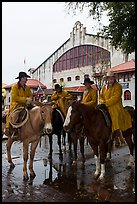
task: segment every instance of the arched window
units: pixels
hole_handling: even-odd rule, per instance
[[[64,82],[64,78],[60,78],[60,82]]]
[[[101,63],[102,59],[106,65],[110,63],[110,52],[107,50],[103,48],[93,45],[79,45],[81,46],[77,46],[71,49],[66,52],[61,56],[57,60],[54,64],[53,67],[53,72],[59,72],[63,70],[67,70],[79,67],[89,66],[88,65],[94,66],[97,64]]]
[[[89,76],[90,75],[86,74],[84,75],[84,79],[87,78],[89,78]]]
[[[131,100],[131,92],[128,90],[127,89],[124,93],[124,100]]]
[[[76,80],[80,80],[80,76],[76,76],[75,79]]]
[[[56,83],[58,81],[55,79],[53,79],[53,83]]]
[[[67,81],[71,81],[71,77],[67,77]]]

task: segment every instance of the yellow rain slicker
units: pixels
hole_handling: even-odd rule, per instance
[[[106,105],[110,114],[112,121],[112,131],[118,130],[119,129],[123,131],[127,130],[127,129],[132,127],[132,124],[131,117],[127,110],[124,109],[122,103],[122,86],[117,82],[116,82],[108,88],[107,89],[107,85],[104,85],[102,88],[101,93],[100,91],[99,102],[100,104],[105,102]]]

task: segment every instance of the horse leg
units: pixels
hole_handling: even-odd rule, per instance
[[[104,179],[105,173],[105,162],[107,154],[107,144],[103,143],[105,144],[101,143],[99,146],[100,156],[101,171],[100,175],[98,179],[99,180],[100,180]]]
[[[85,160],[84,151],[84,137],[82,136],[81,135],[79,140],[80,144],[80,150],[82,157],[82,162],[84,165]]]
[[[71,164],[75,165],[77,161],[77,139],[75,134],[73,137],[73,142],[74,152],[74,156],[73,163]]]
[[[39,140],[38,141],[31,143],[30,156],[30,162],[29,166],[30,174],[30,179],[36,178],[35,177],[36,175],[33,169],[33,163],[35,154],[36,148],[38,144]]]
[[[69,150],[71,152],[72,141],[72,137],[70,133],[68,133],[68,138]]]
[[[14,168],[15,166],[13,162],[12,163],[11,154],[11,147],[13,143],[14,140],[12,138],[8,138],[6,146],[7,152],[7,158],[10,165],[10,168]]]
[[[63,129],[62,134],[63,137],[62,138],[63,150],[66,151],[66,133]]]
[[[58,137],[58,141],[59,151],[59,158],[62,159],[63,157],[63,155],[61,147],[61,132],[56,136]]]
[[[130,153],[128,165],[127,167],[129,167],[129,168],[133,166],[134,164],[133,151],[134,153],[134,145],[132,139],[132,133],[124,131],[122,132],[126,142],[129,148]],[[125,134],[128,133],[127,135]]]
[[[50,134],[49,136],[48,134],[49,139],[49,143],[50,149],[48,156],[48,159],[52,159],[52,151],[53,153],[52,144],[52,134]]]
[[[24,161],[23,170],[24,175],[23,176],[23,180],[28,180],[29,178],[27,172],[27,168],[28,154],[28,148],[29,144],[24,142],[23,143],[23,157]]]
[[[89,139],[89,143],[93,150],[94,154],[95,161],[96,169],[94,175],[95,178],[97,178],[100,172],[100,168],[99,159],[98,150],[98,146],[92,143],[91,144]]]

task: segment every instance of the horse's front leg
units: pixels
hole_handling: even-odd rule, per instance
[[[49,149],[48,159],[52,159],[52,151],[53,153],[52,144],[52,134],[50,134],[48,135],[49,141],[49,145],[50,151]]]
[[[6,147],[7,151],[7,158],[10,165],[10,168],[14,168],[15,166],[13,162],[12,163],[11,154],[11,147],[14,141],[13,139],[9,137],[7,141]]]
[[[30,156],[29,171],[30,169],[30,179],[36,178],[35,177],[36,175],[33,169],[33,164],[35,153],[39,140],[37,141],[36,141],[32,143],[31,142]]]
[[[29,144],[24,142],[23,143],[23,157],[24,161],[23,170],[23,180],[28,180],[29,178],[27,172],[27,168],[28,154],[28,150]]]
[[[130,134],[124,137],[127,144],[129,148],[130,153],[129,160],[127,167],[128,168],[130,168],[134,166],[134,159],[133,155],[134,151],[134,145],[132,139],[132,134]]]
[[[63,157],[63,155],[61,145],[61,133],[60,131],[57,135],[58,139],[59,153],[59,158],[62,159]]]
[[[95,161],[96,169],[94,175],[95,178],[97,178],[100,172],[100,168],[99,159],[98,150],[98,146],[90,143],[90,140],[89,143],[91,146],[93,150],[94,154]]]
[[[66,133],[63,129],[62,132],[62,139],[63,149],[65,153],[66,151]]]
[[[73,163],[71,164],[75,165],[77,161],[77,139],[76,135],[72,135],[74,136],[70,135],[73,137],[73,142],[74,152],[74,156]]]
[[[99,180],[100,180],[104,179],[105,175],[105,163],[107,155],[107,144],[101,144],[100,146],[99,144],[100,157],[101,171],[100,175],[98,179]]]
[[[84,136],[80,136],[80,140],[79,138],[80,144],[80,150],[82,157],[82,162],[84,165],[85,160],[84,151],[84,140],[85,142]]]

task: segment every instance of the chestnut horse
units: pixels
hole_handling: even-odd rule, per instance
[[[30,161],[29,166],[30,174],[30,178],[34,178],[36,176],[34,171],[33,168],[33,162],[36,149],[37,146],[40,140],[41,135],[42,131],[46,131],[44,132],[48,133],[52,132],[52,126],[51,122],[52,118],[52,106],[49,104],[47,104],[40,107],[37,106],[28,111],[28,119],[25,124],[22,125],[19,129],[19,133],[18,138],[19,141],[23,142],[23,157],[24,161],[23,170],[24,173],[23,178],[24,180],[28,180],[27,167],[28,154],[29,144],[31,144],[30,151]],[[14,137],[8,136],[7,145],[6,144],[7,150],[7,154],[8,162],[10,163],[10,167],[13,168],[15,167],[14,163],[12,162],[11,155],[11,147],[14,141],[15,141]]]
[[[108,151],[110,155],[111,151],[112,139],[111,137],[112,133],[111,126],[111,122],[109,127],[107,124],[101,111],[99,109],[92,107],[87,106],[78,102],[74,102],[69,108],[67,114],[64,124],[64,129],[67,131],[71,132],[75,126],[77,124],[78,124],[81,119],[83,120],[83,123],[86,130],[88,141],[93,150],[96,166],[96,170],[94,174],[96,178],[97,177],[99,176],[99,180],[103,179],[105,175],[105,163],[107,156]],[[125,131],[123,135],[129,147],[130,152],[130,156],[133,156],[133,148],[132,135],[131,131],[127,130],[128,131]],[[99,153],[100,155],[101,172],[100,173],[99,157]],[[131,164],[130,160],[129,163]]]

